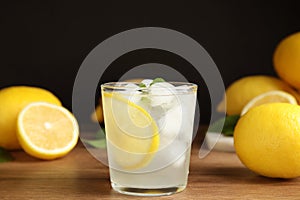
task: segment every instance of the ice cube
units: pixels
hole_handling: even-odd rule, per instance
[[[174,140],[175,140],[179,133],[180,133],[182,124],[182,110],[180,105],[176,105],[178,106],[174,107],[163,114],[163,116],[158,120],[159,132],[161,136],[161,146],[165,146],[169,144]]]
[[[152,85],[151,86],[149,89],[149,93],[151,101],[151,106],[167,106],[173,101],[175,92],[175,86],[172,85],[172,84],[165,82],[160,82]]]
[[[186,158],[186,152],[189,146],[188,147],[188,143],[181,141],[177,139],[173,141],[166,149],[169,159],[168,159],[170,164],[174,165],[172,166],[180,167],[185,162]]]
[[[181,128],[185,132],[190,134],[182,134],[180,135],[180,139],[187,141],[189,141],[192,136],[194,125],[195,110],[196,104],[196,93],[189,92],[186,94],[178,95],[178,99],[180,102],[182,106],[182,118],[183,120]]]
[[[124,86],[125,91],[124,89],[124,91],[120,91],[121,94],[130,101],[134,103],[135,103],[139,102],[141,98],[140,96],[141,92],[139,90],[139,86],[135,85],[137,84],[131,83],[129,83]]]
[[[147,111],[156,122],[158,123],[160,119],[165,115],[163,114],[167,111],[165,109],[160,106],[153,107],[148,104],[150,103],[146,101],[145,103],[141,105],[141,106],[147,110]],[[142,99],[141,102],[143,101]]]
[[[171,143],[158,151],[155,155],[152,161],[149,165],[144,168],[143,170],[148,171],[153,171],[155,170],[164,168],[168,166],[173,165],[176,167],[182,167],[182,166],[187,158],[186,157],[186,152],[189,148],[188,143],[183,142],[176,139]]]

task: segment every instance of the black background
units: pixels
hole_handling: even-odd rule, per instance
[[[110,3],[102,1],[11,1],[1,2],[0,11],[0,56],[1,62],[0,79],[0,88],[15,85],[32,85],[47,88],[56,94],[67,108],[72,109],[72,89],[76,74],[83,60],[92,49],[107,38],[118,33],[129,29],[148,26],[161,27],[177,30],[191,37],[201,44],[211,56],[217,65],[224,80],[225,86],[244,75],[260,74],[275,75],[272,64],[272,56],[275,48],[280,40],[290,34],[300,30],[300,4],[295,1],[247,1],[208,0],[195,3],[187,1],[181,3],[161,1],[141,1],[137,3],[132,1],[122,1]],[[127,63],[137,64],[136,59],[140,58],[139,62],[149,62],[149,56],[146,51],[143,56],[130,56],[113,64],[121,66]],[[207,121],[210,112],[208,106],[201,107],[201,120]],[[204,95],[202,104],[209,104],[209,97]],[[118,77],[115,73],[110,73],[108,79],[112,80]]]

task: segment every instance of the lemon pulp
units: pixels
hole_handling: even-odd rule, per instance
[[[79,130],[77,122],[74,116],[66,109],[62,107],[47,103],[43,102],[35,102],[30,104],[23,109],[18,116],[17,127],[17,136],[20,143],[23,149],[29,154],[37,158],[49,160],[61,157],[65,155],[73,149],[77,143],[79,134]]]
[[[241,115],[243,115],[247,112],[252,108],[263,104],[272,103],[277,103],[281,102],[284,103],[288,103],[297,105],[298,104],[297,101],[294,96],[286,92],[278,90],[273,90],[275,91],[266,92],[262,94],[255,97],[246,104],[242,110]]]

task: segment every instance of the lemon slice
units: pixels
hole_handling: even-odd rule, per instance
[[[158,132],[158,128],[154,120],[146,110],[132,102],[128,100],[120,94],[103,92],[103,103],[105,126],[107,137],[108,147],[108,151],[110,162],[110,166],[127,170],[139,169],[147,165],[152,159],[159,147],[160,139]]]
[[[252,108],[257,106],[260,105],[268,103],[275,103],[277,102],[294,104],[297,105],[297,101],[294,96],[286,92],[278,90],[273,90],[275,91],[266,92],[262,94],[255,97],[247,103],[244,107],[241,112],[241,116],[243,115],[247,112]]]
[[[77,143],[79,134],[79,128],[76,120],[74,116],[65,108],[48,103],[42,102],[36,102],[28,105],[20,112],[18,116],[17,127],[17,136],[20,143],[25,152],[35,157],[48,160],[53,159],[64,156],[74,148]]]

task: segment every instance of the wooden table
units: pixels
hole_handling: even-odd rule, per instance
[[[141,199],[141,197],[134,197],[124,195],[114,192],[111,188],[109,180],[108,168],[92,157],[80,142],[75,149],[69,154],[63,158],[51,161],[42,161],[31,157],[20,151],[13,152],[13,156],[17,159],[15,161],[6,163],[0,163],[0,200],[29,199],[45,199],[49,200],[58,199],[86,199],[90,200],[97,199]],[[195,140],[193,144],[189,181],[187,188],[182,192],[171,196],[155,197],[147,197],[150,199],[201,199],[300,199],[300,178],[296,179],[288,180],[264,178],[253,173],[243,166],[237,157],[234,153],[216,152],[211,152],[205,159],[198,159],[199,141]]]

